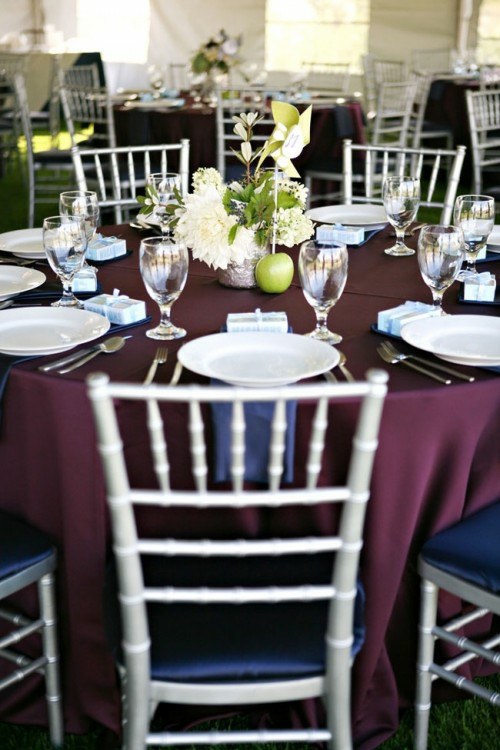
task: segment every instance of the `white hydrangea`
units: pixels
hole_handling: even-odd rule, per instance
[[[192,183],[194,192],[199,192],[210,186],[215,187],[221,196],[225,190],[221,175],[217,169],[213,168],[200,168],[193,174]]]
[[[302,183],[292,180],[279,180],[279,191],[287,192],[294,196],[297,201],[302,209],[304,209],[306,205],[308,190]]]
[[[312,236],[314,229],[313,223],[309,218],[305,216],[299,205],[289,209],[279,209],[277,213],[277,230],[276,237],[277,243],[288,247],[292,247],[308,239]]]
[[[229,262],[241,263],[249,256],[254,238],[253,231],[244,227],[239,228],[233,244],[229,245],[228,236],[230,229],[236,222],[236,217],[226,213],[217,187],[213,185],[205,185],[200,192],[187,195],[184,200],[184,208],[176,210],[176,214],[179,218],[175,231],[178,238],[182,240],[191,248],[193,257],[205,262],[215,269],[219,268],[226,269]]]

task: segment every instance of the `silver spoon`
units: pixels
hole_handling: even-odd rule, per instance
[[[100,353],[111,354],[121,349],[124,345],[126,340],[124,337],[116,336],[108,339],[95,347],[94,350],[88,353],[76,361],[56,371],[60,374],[65,374],[81,366],[89,361]]]
[[[355,382],[355,379],[351,373],[346,366],[346,355],[339,351],[340,358],[339,361],[338,366],[345,378],[349,382]]]

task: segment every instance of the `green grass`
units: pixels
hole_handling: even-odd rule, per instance
[[[497,750],[500,746],[500,710],[479,699],[474,698],[435,705],[431,710],[429,738],[429,750]],[[46,731],[35,727],[23,727],[0,722],[0,749],[5,750],[52,750]],[[66,735],[65,750],[110,750],[114,746],[110,741],[110,733],[98,728],[85,735]],[[394,736],[379,746],[379,750],[412,750],[413,734],[413,710],[407,710],[402,717],[400,728]],[[500,674],[479,681],[500,693]],[[245,727],[245,719],[233,719],[226,722],[217,722],[217,728],[223,730],[225,726],[237,724],[239,729]],[[286,749],[303,750],[312,746],[302,744],[296,745],[288,744]],[[265,750],[273,750],[273,746],[267,745]],[[239,746],[243,749],[248,750],[249,746]]]

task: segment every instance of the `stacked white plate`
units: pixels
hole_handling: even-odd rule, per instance
[[[388,222],[385,210],[382,205],[370,204],[351,204],[347,205],[340,205],[324,206],[307,210],[306,215],[312,220],[324,224],[341,224],[351,226],[357,226],[372,230],[383,228]]]

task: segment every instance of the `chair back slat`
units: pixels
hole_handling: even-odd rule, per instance
[[[384,179],[391,175],[403,174],[406,169],[411,169],[413,175],[422,178],[425,166],[430,172],[425,194],[420,202],[422,206],[441,208],[440,223],[450,224],[465,154],[465,145],[452,150],[444,149],[397,147],[388,145],[376,146],[369,144],[355,144],[347,138],[343,143],[343,194],[345,203],[382,203],[382,187]],[[353,170],[353,155],[363,164],[364,183],[355,177]],[[446,170],[446,189],[443,197],[439,197],[436,190],[440,175]],[[451,167],[448,174],[446,162],[451,159]],[[355,184],[357,189],[356,195],[352,190]]]

